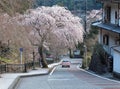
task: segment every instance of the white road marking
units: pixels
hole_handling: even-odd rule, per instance
[[[72,80],[70,79],[48,79],[52,81],[55,80],[63,81],[64,80]]]
[[[106,78],[98,75],[96,74],[94,74],[85,70],[80,68],[78,64],[77,69],[85,72],[92,75],[100,78],[103,79],[114,82],[119,83],[120,83],[120,81],[115,80]]]
[[[56,68],[55,66],[50,73],[49,75],[52,75]]]

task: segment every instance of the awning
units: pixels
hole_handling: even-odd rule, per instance
[[[93,26],[104,29],[105,30],[112,31],[113,32],[120,33],[120,27],[119,26],[111,25],[113,24],[108,24],[100,22],[96,22],[91,25]]]

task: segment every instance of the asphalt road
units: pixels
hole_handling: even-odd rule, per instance
[[[49,75],[39,76],[23,78],[21,79],[16,88],[17,89],[120,89],[120,83],[112,81],[97,77],[81,70],[76,66],[80,65],[78,64],[81,63],[81,58],[80,60],[74,59],[70,59],[73,61],[71,61],[72,63],[70,68],[62,68],[61,65],[57,66],[55,70],[51,73]]]

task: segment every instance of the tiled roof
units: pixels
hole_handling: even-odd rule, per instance
[[[105,1],[110,2],[114,2],[119,3],[120,1],[120,0],[95,0],[98,2],[107,2]]]
[[[120,33],[120,27],[115,25],[103,23],[101,22],[96,22],[91,25],[99,28],[103,28],[101,29],[111,31],[113,32]]]

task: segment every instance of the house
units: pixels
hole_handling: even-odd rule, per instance
[[[118,77],[120,77],[120,0],[96,0],[97,2],[102,4],[102,20],[100,21],[95,22],[91,25],[96,27],[97,27],[97,28],[99,32],[99,44],[100,42],[103,46],[103,47],[107,53],[111,55],[113,58],[113,74]]]

